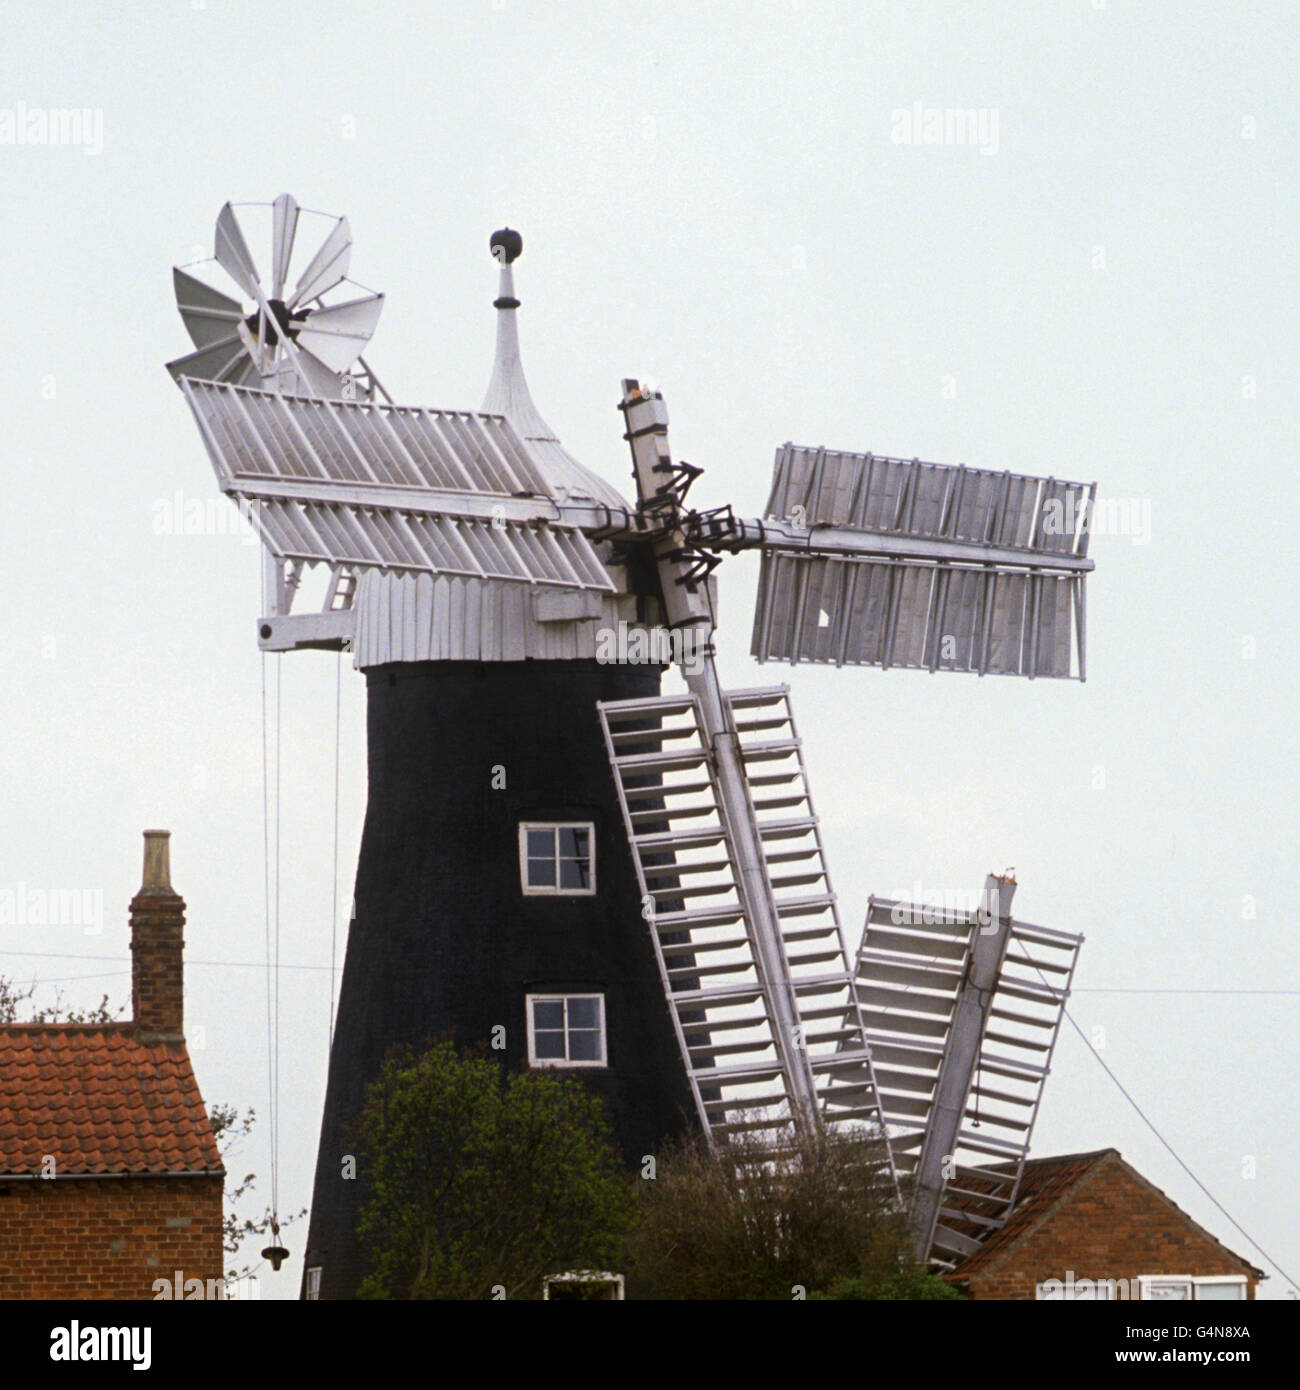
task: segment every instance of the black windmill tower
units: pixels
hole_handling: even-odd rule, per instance
[[[369,790],[318,1159],[306,1262],[322,1266],[321,1296],[344,1296],[361,1277],[353,1231],[357,1184],[339,1178],[348,1125],[390,1045],[449,1034],[462,1044],[498,1045],[511,1068],[543,1063],[581,1069],[604,1099],[625,1158],[634,1163],[688,1123],[692,1101],[640,907],[640,892],[623,837],[619,804],[604,753],[598,703],[658,696],[662,667],[597,660],[598,631],[653,617],[607,541],[602,567],[617,578],[615,588],[542,584],[540,563],[526,580],[371,573],[359,584],[357,662],[367,681]],[[568,455],[531,400],[520,360],[512,266],[523,248],[518,232],[501,231],[490,240],[500,265],[496,364],[481,415],[501,417],[521,440],[519,478],[529,492],[597,508],[628,506],[615,490]],[[517,540],[498,518],[478,524],[486,543]]]
[[[1011,918],[1012,877],[990,875],[970,906],[942,909],[872,898],[856,952],[845,944],[787,686],[724,691],[714,662],[714,568],[726,554],[757,548],[762,560],[751,652],[757,659],[1083,679],[1088,520],[1096,485],[787,444],[778,449],[766,515],[759,521],[687,504],[700,469],[672,459],[663,397],[624,380],[621,404],[636,493],[634,504],[567,454],[532,402],[520,362],[513,274],[522,239],[508,228],[490,238],[500,277],[495,369],[479,412],[397,406],[361,358],[383,298],[327,299],[345,279],[352,236],[341,217],[287,293],[300,208],[285,194],[271,205],[271,288],[265,291],[231,204],[218,216],[215,259],[244,294],[239,301],[178,269],[177,300],[197,351],[169,365],[193,412],[222,489],[248,511],[264,542],[263,650],[348,649],[367,680],[369,792],[316,1171],[304,1280],[306,1297],[352,1297],[364,1273],[355,1236],[358,1184],[343,1175],[348,1128],[389,1047],[442,1035],[499,1048],[510,1065],[574,1068],[603,1096],[629,1163],[693,1124],[718,1144],[741,1134],[777,1150],[810,1129],[882,1129],[888,1182],[913,1184],[909,1211],[918,1257],[942,1270],[969,1253],[1012,1212],[1081,939]],[[328,579],[316,611],[300,602],[306,572],[320,568]],[[668,661],[679,664],[685,693],[660,694]]]

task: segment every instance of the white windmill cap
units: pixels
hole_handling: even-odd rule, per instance
[[[541,473],[553,493],[563,492],[568,498],[627,508],[629,503],[614,486],[579,463],[564,449],[555,433],[540,414],[530,394],[521,361],[516,314],[520,303],[514,291],[512,264],[522,253],[523,239],[515,229],[503,228],[493,233],[488,244],[500,267],[499,291],[494,306],[497,311],[496,353],[492,377],[481,409],[483,413],[504,415],[527,445]]]

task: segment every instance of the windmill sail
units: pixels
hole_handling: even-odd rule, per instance
[[[786,445],[778,452],[766,522],[762,524],[762,565],[751,651],[759,659],[1069,678],[1085,676],[1084,580],[1093,563],[1087,559],[1088,516],[1096,488],[1078,483],[871,455]]]
[[[601,704],[599,710],[653,943],[702,1125],[717,1142],[739,1134],[778,1145],[790,1142],[799,1121],[797,1090],[779,1049],[770,988],[788,981],[796,1002],[799,1049],[807,1056],[823,1119],[832,1130],[879,1126],[880,1114],[872,1066],[855,1005],[844,943],[786,687],[729,692],[725,697],[745,772],[748,804],[757,828],[769,898],[779,924],[785,982],[768,978],[737,884],[740,854],[726,815],[697,700],[691,695]]]
[[[912,1214],[918,1228],[918,1255],[938,1269],[950,1268],[1007,1219],[1013,1207],[1081,943],[1081,937],[1024,923],[996,910],[996,881],[992,882],[978,911],[945,913],[924,905],[872,898],[855,964],[855,993],[875,1067],[883,1114],[897,1168],[917,1182]],[[988,1002],[975,998],[976,1028],[963,1045],[953,1032],[964,993],[970,992],[976,951],[987,954],[994,983]],[[940,1117],[938,1101],[950,1096],[950,1114]]]
[[[546,484],[510,424],[498,417],[352,402],[317,400],[184,378],[181,383],[224,491],[247,505],[272,555],[280,559],[365,569],[497,579],[569,589],[612,591],[614,583],[584,532],[561,516],[547,498]]]
[[[265,384],[319,398],[339,399],[361,387],[370,394],[374,379],[348,375],[374,333],[385,296],[372,292],[331,305],[321,298],[346,280],[352,245],[348,220],[337,218],[286,302],[284,297],[302,211],[291,194],[281,194],[271,205],[270,280],[264,285],[234,204],[225,203],[216,221],[213,258],[252,307],[247,313],[241,303],[178,267],[173,273],[178,308],[198,351],[166,364],[175,379],[200,378],[254,385]]]

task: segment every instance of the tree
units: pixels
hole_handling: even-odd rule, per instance
[[[408,1048],[393,1051],[368,1091],[354,1133],[362,1195],[358,1232],[371,1269],[360,1290],[362,1297],[386,1299],[467,1299],[539,1297],[543,1275],[568,1269],[607,1268],[617,1255],[632,1209],[632,1191],[610,1137],[602,1102],[579,1081],[544,1070],[506,1074],[501,1064],[487,1055],[461,1054],[446,1040],[419,1054]]]
[[[116,1011],[110,1010],[108,993],[103,995],[99,1004],[90,1009],[80,1010],[64,1010],[62,1003],[62,992],[56,989],[53,1005],[29,1012],[30,1016],[20,1020],[19,1013],[34,997],[36,989],[35,980],[24,990],[5,977],[0,976],[0,1025],[22,1021],[38,1024],[59,1022],[77,1024],[105,1024],[119,1021],[126,1005],[120,1005]]]
[[[904,1221],[887,1175],[881,1138],[865,1130],[852,1135],[820,1135],[800,1142],[793,1150],[776,1156],[762,1145],[737,1139],[716,1154],[702,1136],[679,1143],[657,1158],[654,1179],[642,1183],[639,1218],[631,1241],[632,1293],[667,1299],[785,1300],[836,1288],[846,1279],[871,1292],[827,1294],[834,1297],[918,1297],[897,1291],[919,1278],[927,1289],[929,1277],[916,1269],[908,1251]]]
[[[210,1124],[227,1171],[222,1228],[223,1246],[227,1254],[238,1256],[245,1242],[254,1237],[265,1237],[269,1234],[273,1212],[266,1207],[260,1220],[254,1220],[239,1211],[241,1201],[255,1188],[256,1174],[248,1173],[236,1183],[230,1169],[230,1160],[237,1154],[241,1142],[251,1133],[255,1120],[255,1111],[250,1107],[241,1115],[237,1106],[219,1103],[208,1107]],[[233,1282],[252,1274],[257,1266],[247,1261],[233,1265],[227,1272],[227,1282]],[[281,1235],[305,1216],[307,1208],[279,1219]]]

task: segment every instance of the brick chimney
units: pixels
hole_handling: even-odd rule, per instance
[[[142,886],[130,904],[133,993],[133,1018],[138,1035],[158,1040],[183,1040],[183,934],[185,903],[170,884],[169,849],[169,830],[145,830],[144,835],[144,858]]]

